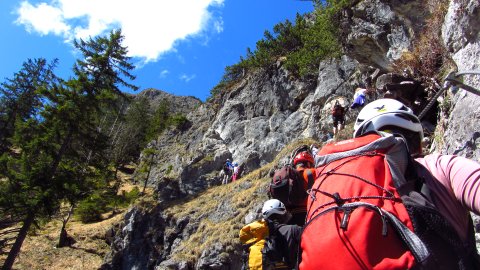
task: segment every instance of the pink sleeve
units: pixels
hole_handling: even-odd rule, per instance
[[[444,156],[436,155],[438,156],[436,168],[442,172],[448,181],[446,185],[450,184],[455,196],[460,203],[469,210],[479,214],[480,212],[480,165],[476,162],[466,158],[458,156]]]
[[[452,224],[461,235],[466,237],[466,230],[468,222],[468,210],[478,214],[480,213],[480,164],[476,162],[460,156],[432,154],[416,160],[422,164],[436,179],[426,179],[427,186],[431,189],[435,203],[439,210]]]

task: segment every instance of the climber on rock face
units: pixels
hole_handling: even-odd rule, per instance
[[[230,159],[227,159],[223,166],[223,171],[224,175],[222,180],[222,184],[227,184],[229,183],[233,173],[234,167]]]
[[[342,130],[344,126],[345,122],[345,108],[341,105],[339,101],[337,100],[335,103],[335,104],[332,109],[333,130],[334,137],[337,135],[338,131]]]
[[[240,168],[239,164],[235,162],[234,164],[233,162],[233,167],[232,182],[233,182],[239,179],[240,175]]]
[[[360,88],[360,87],[355,89],[355,93],[353,98],[353,102],[350,107],[352,109],[360,108],[364,106],[366,101],[366,91],[368,91],[364,88]]]

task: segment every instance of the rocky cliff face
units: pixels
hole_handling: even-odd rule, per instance
[[[442,37],[457,66],[459,71],[480,70],[480,2],[476,1],[452,1],[449,7],[445,22],[442,28]],[[434,149],[442,153],[455,154],[468,157],[478,161],[480,160],[480,130],[479,126],[480,112],[480,97],[464,90],[460,90],[452,99],[452,111],[446,118],[444,123],[445,131],[443,138],[444,144],[440,144]],[[480,87],[480,75],[472,76],[464,76],[464,82],[479,89]]]
[[[347,54],[339,59],[325,61],[319,64],[318,79],[313,81],[296,80],[283,68],[280,60],[267,72],[248,73],[237,85],[232,86],[216,105],[208,103],[203,104],[188,114],[192,126],[186,131],[170,130],[149,145],[160,150],[148,182],[157,189],[158,205],[146,212],[134,207],[120,226],[112,243],[112,252],[106,259],[104,269],[240,269],[240,248],[238,243],[228,250],[221,242],[210,246],[194,261],[172,259],[181,243],[186,241],[197,230],[201,220],[189,215],[179,218],[163,213],[170,201],[185,198],[194,198],[210,187],[219,185],[221,181],[218,172],[227,157],[239,162],[247,173],[273,161],[280,150],[293,141],[302,138],[312,138],[318,141],[329,140],[331,121],[329,113],[333,100],[338,99],[345,105],[352,99],[354,88],[361,86],[370,73],[370,67],[379,68],[381,73],[389,73],[393,60],[398,58],[403,50],[409,50],[420,29],[416,28],[423,23],[425,1],[393,1],[367,0],[344,12],[345,45]],[[460,89],[449,101],[450,112],[445,114],[437,127],[437,137],[444,138],[433,143],[432,150],[445,153],[462,155],[478,160],[480,155],[480,131],[477,126],[480,115],[480,97]],[[442,31],[443,39],[459,70],[480,69],[480,18],[480,5],[477,0],[451,1]],[[211,209],[211,213],[204,213],[200,218],[215,221],[232,218],[227,198],[218,198],[219,206]],[[466,78],[465,82],[476,87],[480,87],[479,76]],[[352,121],[356,112],[348,112],[347,122]],[[258,209],[252,209],[253,218]]]
[[[351,9],[345,10],[342,22],[343,35],[345,43],[344,46],[348,54],[355,59],[362,63],[381,68],[383,70],[391,70],[392,61],[398,59],[404,51],[408,51],[411,46],[412,41],[420,31],[425,19],[428,15],[428,8],[424,7],[427,1],[397,1],[368,0],[366,1],[361,1]]]
[[[153,110],[154,110],[163,102],[169,105],[169,111],[175,113],[187,114],[194,110],[198,108],[202,102],[196,97],[188,96],[176,96],[163,91],[150,88],[142,91],[136,96],[141,97],[146,97],[149,101]]]
[[[232,159],[242,165],[244,172],[250,172],[272,161],[278,152],[294,140],[302,138],[313,138],[319,141],[326,141],[331,133],[330,101],[338,97],[347,105],[347,98],[353,95],[352,89],[359,85],[362,79],[357,71],[359,64],[354,60],[345,56],[338,60],[333,60],[322,63],[319,68],[321,76],[317,81],[306,81],[292,80],[290,76],[279,61],[270,73],[262,72],[248,74],[224,96],[217,110],[210,104],[204,104],[187,116],[193,127],[185,132],[169,131],[151,144],[160,150],[157,165],[153,168],[149,182],[159,190],[161,202],[165,199],[169,200],[200,192],[206,188],[220,183],[218,172],[227,158]],[[169,197],[164,199],[162,194]]]

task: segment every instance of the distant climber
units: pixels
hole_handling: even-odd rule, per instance
[[[305,222],[307,203],[308,190],[313,184],[315,177],[314,160],[307,145],[303,145],[298,147],[292,152],[290,164],[287,164],[273,172],[271,182],[268,191],[269,197],[277,199],[283,203],[292,216],[288,224],[295,224],[303,226]]]
[[[243,227],[239,233],[240,241],[249,249],[248,262],[248,269],[295,269],[297,265],[297,261],[299,245],[302,227],[297,225],[285,225],[292,216],[287,211],[284,204],[276,199],[270,199],[263,203],[262,212],[263,219],[258,221],[253,222]]]
[[[344,126],[345,122],[345,109],[340,103],[337,99],[332,109],[333,129],[333,133],[334,137],[337,135],[338,131],[342,130]]]
[[[310,149],[305,145],[299,148],[293,152],[293,165],[303,183],[303,186],[305,191],[311,188],[316,177],[315,170],[315,164],[314,158]],[[302,225],[305,223],[306,209],[306,205],[307,201],[306,199],[291,212],[293,216],[289,224],[293,224]]]
[[[233,168],[234,168],[232,163],[230,159],[227,159],[223,166],[223,171],[224,175],[223,177],[222,184],[227,184],[229,183],[233,173]]]
[[[233,169],[232,182],[233,182],[239,179],[240,177],[240,168],[239,164],[235,162],[233,165]]]
[[[366,93],[367,89],[366,88],[362,88],[358,87],[360,88],[356,88],[353,100],[353,102],[350,107],[351,109],[360,108],[364,106],[366,101]]]

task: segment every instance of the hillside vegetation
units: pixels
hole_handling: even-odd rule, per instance
[[[331,0],[327,1],[316,1],[316,8],[314,13],[303,16],[298,13],[294,22],[287,21],[276,24],[273,28],[273,33],[267,30],[264,32],[264,38],[258,41],[254,50],[247,48],[247,54],[241,57],[239,62],[225,68],[225,72],[220,82],[211,91],[211,99],[242,78],[246,73],[258,69],[267,69],[279,59],[283,59],[285,67],[296,77],[311,77],[316,75],[318,65],[322,60],[333,57],[338,57],[342,54],[339,25],[339,13],[344,8],[353,4],[356,1],[350,0]]]

